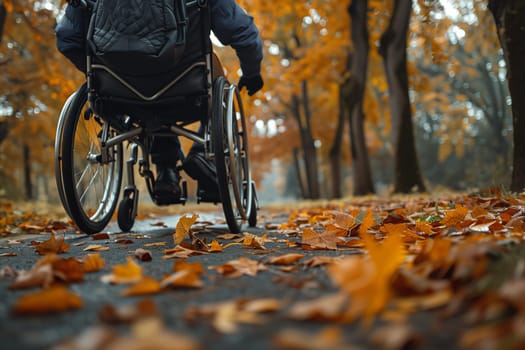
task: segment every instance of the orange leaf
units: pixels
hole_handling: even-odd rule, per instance
[[[68,258],[66,259],[59,259],[53,262],[52,266],[54,274],[62,280],[68,282],[78,282],[83,281],[84,277],[84,270],[82,264],[75,258]]]
[[[369,228],[373,226],[374,222],[374,218],[372,212],[369,210],[367,210],[365,215],[362,220],[361,226],[359,227],[359,231],[360,235],[364,235],[368,230]]]
[[[82,300],[78,295],[71,293],[65,286],[55,286],[33,293],[24,295],[19,299],[15,305],[14,310],[16,313],[23,314],[43,314],[60,312],[71,309],[77,309],[83,306]]]
[[[142,277],[142,269],[132,258],[128,256],[127,259],[127,264],[116,265],[113,267],[112,274],[106,275],[101,277],[101,281],[108,283],[122,284],[127,283],[133,283],[139,281]]]
[[[321,234],[320,234],[309,228],[305,228],[303,231],[301,244],[304,246],[305,245],[314,249],[326,249],[337,250],[337,237],[334,231],[327,231]]]
[[[63,253],[69,251],[69,244],[65,243],[63,235],[56,238],[54,233],[52,233],[49,239],[36,245],[35,249],[38,254],[42,255],[54,253],[58,254]]]
[[[220,266],[215,268],[216,271],[222,274],[227,277],[238,277],[242,275],[256,276],[259,271],[263,271],[267,269],[263,264],[258,261],[253,260],[243,257],[242,257],[237,260],[233,260],[226,263]]]
[[[213,240],[210,245],[209,252],[213,253],[216,252],[222,252],[223,250],[223,248],[217,240]]]
[[[195,223],[199,216],[195,214],[190,217],[188,216],[181,216],[176,226],[176,230],[173,236],[174,241],[175,245],[177,245],[183,241],[183,240],[189,233],[192,225]]]
[[[454,226],[460,224],[465,218],[468,212],[468,208],[464,206],[457,204],[454,210],[449,210],[445,213],[445,217],[439,222],[449,227]]]
[[[267,262],[267,264],[282,265],[288,265],[293,264],[293,263],[298,261],[304,257],[304,254],[292,253],[288,254],[287,254],[275,257],[271,257]]]
[[[95,253],[93,254],[89,254],[84,257],[82,261],[83,263],[83,267],[85,272],[95,272],[101,269],[102,269],[105,264],[105,260],[101,258],[100,257],[99,253]]]
[[[155,294],[159,293],[162,289],[160,282],[149,276],[145,276],[137,282],[130,287],[124,290],[120,294],[123,296],[131,296],[144,295]]]

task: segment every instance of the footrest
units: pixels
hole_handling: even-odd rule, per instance
[[[161,206],[169,205],[174,204],[185,204],[187,200],[187,186],[186,181],[182,180],[181,183],[181,196],[179,197],[174,196],[168,193],[165,194],[161,193],[153,193],[152,195],[152,199],[155,204]]]

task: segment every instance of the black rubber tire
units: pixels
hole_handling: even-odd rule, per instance
[[[104,164],[88,161],[87,157],[97,145],[98,137],[96,130],[101,129],[104,122],[100,119],[96,120],[93,115],[87,120],[83,117],[87,106],[87,88],[85,83],[79,89],[72,100],[70,105],[64,116],[63,128],[60,142],[57,142],[58,148],[55,152],[56,160],[57,177],[62,186],[63,194],[67,207],[68,214],[83,232],[90,234],[102,231],[111,219],[117,205],[122,179],[123,155],[121,142],[115,146],[112,154],[114,161]],[[81,149],[83,145],[81,141],[83,135],[90,139],[89,152],[75,157],[76,145]],[[102,198],[98,198],[96,186],[100,184]],[[95,193],[95,199],[90,198],[89,190],[92,186]],[[97,182],[98,177],[103,175],[108,174],[108,178]],[[85,207],[85,202],[93,200],[93,207]],[[85,135],[79,134],[81,128],[85,129]],[[83,176],[88,177],[89,183]],[[76,176],[81,173],[80,179]]]
[[[121,201],[118,208],[117,217],[118,225],[120,229],[124,232],[129,232],[134,224],[135,218],[133,215],[134,207],[134,203],[133,199],[128,197],[124,197]]]
[[[257,206],[255,185],[253,183],[252,185],[252,199],[250,207],[250,212],[248,218],[248,223],[250,227],[255,227],[257,224]]]

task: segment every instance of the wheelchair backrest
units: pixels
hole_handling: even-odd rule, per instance
[[[149,111],[159,114],[152,106],[158,106],[162,109],[178,101],[198,99],[190,103],[203,104],[202,99],[209,94],[210,78],[210,57],[211,53],[209,8],[206,0],[97,0],[91,19],[88,34],[88,65],[87,72],[90,101],[100,112],[108,112],[108,108],[121,110],[113,112],[127,114],[137,106],[147,106]]]

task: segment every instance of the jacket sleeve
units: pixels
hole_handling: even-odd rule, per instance
[[[85,72],[86,60],[85,56],[86,28],[86,12],[80,7],[74,7],[68,4],[66,7],[64,16],[60,20],[55,27],[56,41],[56,46],[59,52],[60,52],[75,64],[78,69]]]
[[[262,41],[259,35],[259,31],[253,21],[253,17],[249,15],[237,4],[235,0],[216,0],[211,2],[211,28],[213,32],[223,45],[229,45],[234,48],[239,59],[241,68],[244,76],[249,77],[260,74],[261,66],[261,62],[263,57],[262,46]]]

